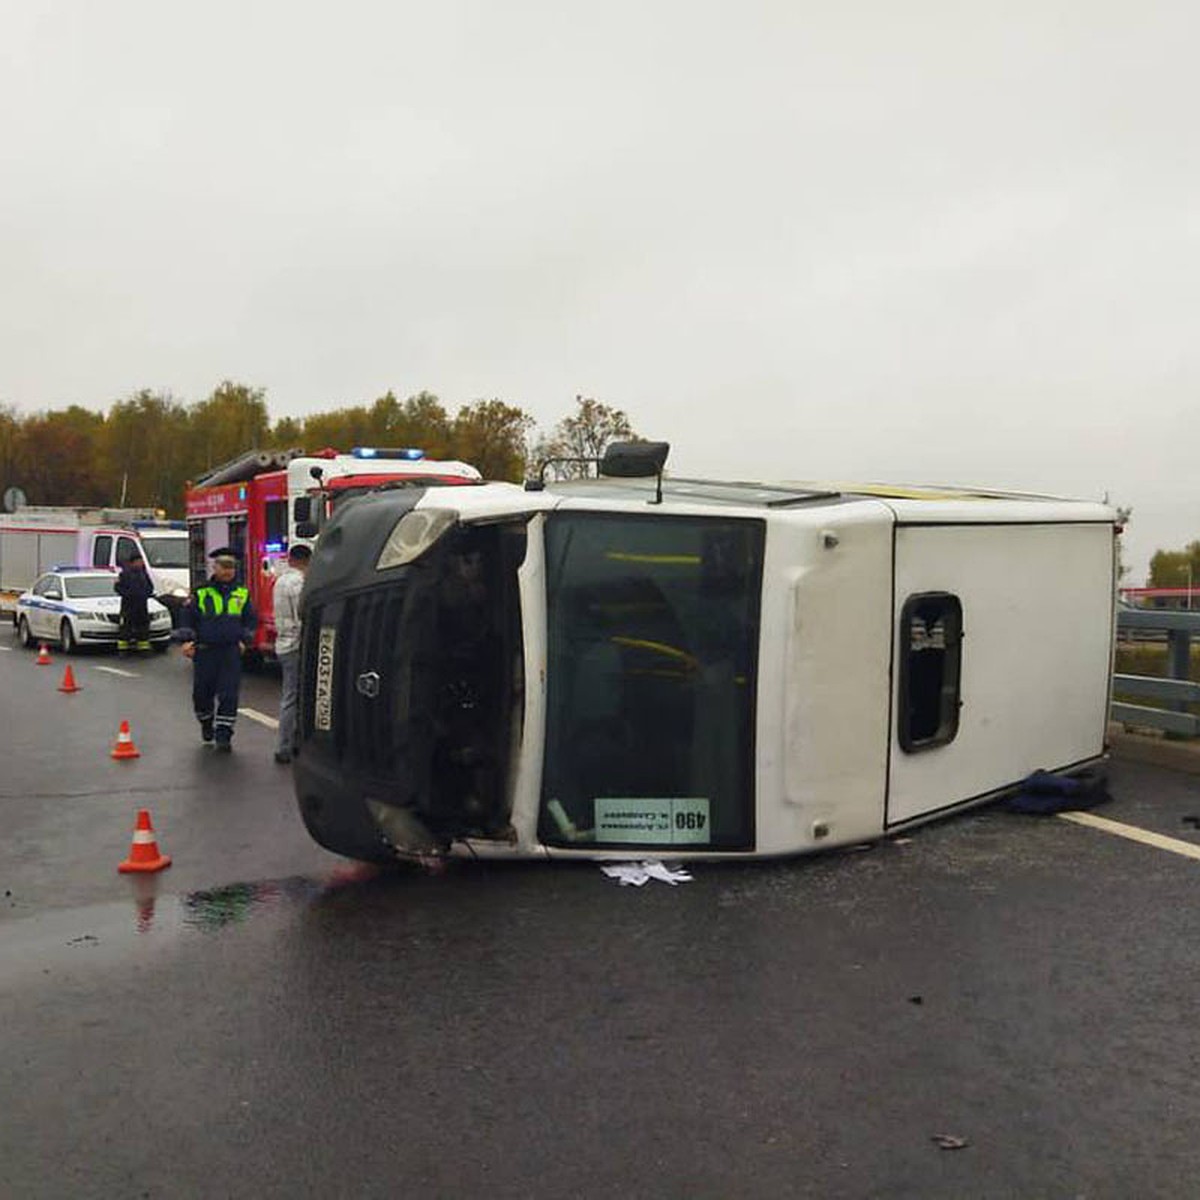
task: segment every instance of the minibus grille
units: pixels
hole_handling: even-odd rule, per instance
[[[378,773],[391,769],[396,757],[397,733],[395,726],[397,639],[404,603],[405,588],[395,587],[361,592],[347,597],[340,605],[310,606],[305,615],[302,649],[299,723],[303,742],[320,745],[325,752],[358,768]],[[315,728],[315,701],[319,639],[323,625],[337,629],[332,685],[332,728],[328,731]]]

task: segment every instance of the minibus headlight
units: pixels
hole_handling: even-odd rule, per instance
[[[403,516],[397,523],[384,546],[376,564],[376,570],[383,570],[412,562],[426,552],[457,520],[457,514],[451,510],[433,509],[414,509]]]

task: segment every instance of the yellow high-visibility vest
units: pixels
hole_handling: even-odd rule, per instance
[[[196,595],[197,609],[201,615],[219,617],[226,612],[226,599],[223,593],[214,587],[205,586],[197,590]],[[240,616],[249,598],[248,588],[238,586],[228,594],[228,612],[230,616]]]

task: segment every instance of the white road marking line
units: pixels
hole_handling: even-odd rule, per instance
[[[0,646],[0,651],[7,652],[12,652],[13,647],[7,646]]]
[[[267,715],[250,708],[244,707],[240,707],[239,713],[254,721],[272,729],[278,729],[278,720]]]
[[[1062,819],[1109,833],[1190,858],[1200,860],[1200,845],[1195,844],[1083,812],[1068,812],[1058,814]]]
[[[113,674],[119,676],[129,678],[139,678],[140,676],[136,673],[113,667],[103,666],[96,666],[96,670]]]

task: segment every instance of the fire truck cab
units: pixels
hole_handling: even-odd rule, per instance
[[[297,451],[271,452],[252,451],[209,471],[185,493],[191,589],[202,585],[209,572],[208,553],[221,546],[232,546],[240,555],[239,579],[248,586],[259,620],[253,649],[262,656],[272,655],[275,637],[272,598],[275,579],[285,567],[289,548],[298,541],[311,544],[334,513],[350,499],[382,486],[418,483],[423,487],[482,483],[478,470],[462,462],[428,460],[420,450],[358,447],[345,454],[329,448],[310,455]]]

